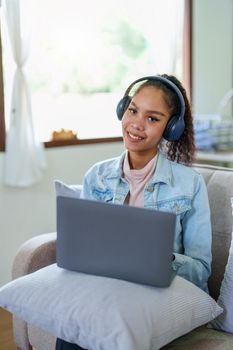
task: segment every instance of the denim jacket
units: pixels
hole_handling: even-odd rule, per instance
[[[163,154],[158,153],[157,165],[154,174],[149,182],[145,185],[144,192],[144,208],[152,208],[162,211],[166,211],[175,213],[177,218],[174,246],[174,259],[172,263],[172,267],[176,272],[179,275],[190,281],[202,289],[208,292],[207,282],[211,271],[211,262],[212,258],[211,251],[211,228],[209,204],[206,187],[202,176],[192,168],[170,161]],[[129,185],[123,177],[123,171],[122,169],[125,152],[119,157],[100,162],[91,167],[85,175],[83,183],[82,198],[107,202],[111,202],[117,204],[123,204],[129,191]]]

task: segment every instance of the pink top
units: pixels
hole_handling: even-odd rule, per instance
[[[149,181],[153,174],[156,166],[157,157],[156,156],[148,162],[146,166],[144,168],[140,169],[130,169],[129,161],[128,156],[128,152],[127,152],[124,160],[123,167],[124,178],[128,181],[130,190],[129,193],[126,198],[125,203],[126,204],[133,206],[142,207],[144,206],[144,188],[146,184]]]

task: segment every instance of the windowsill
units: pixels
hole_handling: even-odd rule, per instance
[[[119,137],[100,138],[86,139],[66,140],[49,141],[45,142],[44,143],[45,148],[62,147],[70,146],[83,145],[92,144],[105,143],[122,142],[123,140],[123,138],[119,136]],[[0,152],[4,152],[5,150],[5,145],[0,145]]]
[[[61,140],[45,142],[44,144],[46,148],[57,147],[69,146],[78,145],[94,144],[99,143],[103,143],[122,142],[124,138],[120,137],[112,137],[110,138],[102,138],[88,139],[84,139],[66,140]]]

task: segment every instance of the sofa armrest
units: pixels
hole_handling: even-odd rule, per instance
[[[22,276],[33,272],[50,264],[55,263],[56,259],[56,232],[38,235],[32,238],[25,242],[19,249],[14,260],[12,270],[12,278],[15,279]],[[29,341],[28,332],[28,326],[26,322],[19,318],[15,315],[13,315],[13,326],[14,340],[16,345],[18,349],[27,350],[31,350],[32,348]]]
[[[12,278],[14,279],[19,277],[33,272],[50,264],[55,263],[56,259],[56,233],[54,232],[52,233],[42,234],[34,237],[25,242],[19,249],[14,260],[12,270]]]

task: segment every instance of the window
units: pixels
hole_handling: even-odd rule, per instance
[[[112,140],[121,135],[121,126],[116,117],[115,109],[118,102],[127,86],[134,80],[142,76],[164,73],[173,73],[183,81],[183,28],[184,0],[145,0],[139,4],[132,0],[110,0],[101,0],[93,2],[77,0],[21,0],[21,16],[25,32],[30,32],[30,53],[25,68],[31,91],[32,107],[35,133],[40,140],[51,144],[53,132],[63,129],[71,130],[76,133],[79,140],[101,140],[106,137]],[[2,114],[0,121],[1,130],[7,129],[9,124],[9,103],[14,65],[7,32],[3,20],[2,29],[3,59],[3,67],[5,102],[5,122]],[[4,131],[0,131],[1,148],[4,144]]]

